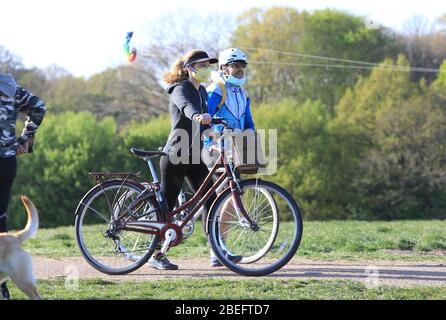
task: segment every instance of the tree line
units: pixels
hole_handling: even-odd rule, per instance
[[[446,31],[443,18],[430,28],[421,28],[417,19],[407,26],[405,34],[383,27],[369,28],[365,18],[334,10],[307,12],[285,7],[274,7],[269,9],[252,9],[239,16],[230,27],[221,21],[214,26],[204,19],[208,28],[205,38],[199,31],[189,33],[180,42],[174,37],[161,37],[147,44],[146,52],[136,64],[111,68],[87,79],[74,77],[58,66],[41,69],[25,69],[19,58],[0,46],[0,70],[14,74],[20,83],[45,100],[48,106],[48,114],[39,130],[34,155],[20,157],[10,216],[13,224],[19,226],[24,220],[18,194],[24,193],[36,200],[44,226],[73,224],[73,214],[80,197],[94,184],[87,172],[96,171],[141,171],[147,178],[147,170],[143,162],[131,156],[129,147],[155,149],[164,144],[170,128],[167,111],[168,99],[159,76],[177,56],[197,46],[216,54],[221,48],[236,46],[247,50],[249,61],[247,88],[253,102],[252,111],[257,128],[278,129],[278,172],[271,179],[286,187],[301,205],[306,219],[407,219],[444,218],[446,194],[445,182],[446,94]],[[172,23],[164,25],[164,34],[179,35],[189,20],[180,16]],[[441,68],[441,72],[407,72],[409,67]],[[355,61],[372,62],[377,64],[359,64]]]

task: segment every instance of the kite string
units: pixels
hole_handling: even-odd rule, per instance
[[[437,73],[442,71],[438,69],[417,67],[403,66],[388,65],[381,63],[374,63],[370,62],[346,59],[342,59],[330,57],[314,55],[305,54],[294,52],[274,50],[273,49],[253,48],[244,48],[245,50],[250,51],[261,51],[275,53],[283,55],[294,56],[306,58],[340,62],[350,63],[350,65],[342,64],[324,64],[293,62],[269,61],[252,61],[252,63],[265,64],[271,64],[297,66],[329,67],[336,68],[370,69],[374,67],[381,69],[388,69],[396,71],[413,72],[428,72]]]

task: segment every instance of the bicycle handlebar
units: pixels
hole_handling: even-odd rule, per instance
[[[211,124],[219,124],[223,125],[226,129],[232,129],[232,128],[224,118],[220,117],[214,117],[213,119],[212,117]]]

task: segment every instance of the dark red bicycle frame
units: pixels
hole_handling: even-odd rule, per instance
[[[180,225],[180,228],[182,228],[192,219],[195,214],[199,209],[212,195],[218,188],[226,178],[229,178],[229,187],[232,193],[232,196],[237,208],[242,214],[248,223],[252,225],[253,223],[249,216],[246,212],[239,196],[236,191],[236,187],[229,164],[224,161],[224,149],[221,150],[219,161],[216,162],[211,170],[194,196],[179,207],[172,211],[167,214],[169,221],[176,215],[196,202],[197,204],[194,209],[190,211]],[[202,196],[206,189],[218,167],[221,166],[221,163],[224,163],[225,173],[221,175],[210,189]],[[197,201],[200,197],[202,199],[197,202]],[[209,210],[212,208],[208,208]]]
[[[248,223],[252,226],[254,223],[246,212],[236,187],[229,164],[224,161],[224,149],[222,148],[219,161],[213,167],[194,196],[189,200],[171,212],[162,213],[162,221],[130,222],[121,228],[125,230],[134,231],[149,234],[155,234],[161,232],[164,227],[172,223],[174,216],[195,203],[198,204],[187,215],[182,221],[179,227],[181,229],[193,218],[195,214],[200,208],[213,194],[223,182],[227,178],[229,178],[229,185],[236,208],[241,213]],[[223,162],[225,173],[221,175],[209,190],[205,193],[206,189],[218,167],[220,167]],[[159,227],[160,223],[163,227]]]

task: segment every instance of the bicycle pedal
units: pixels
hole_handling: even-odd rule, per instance
[[[161,253],[164,254],[169,250],[171,243],[175,241],[176,240],[178,236],[176,231],[173,229],[167,229],[165,233],[165,240],[161,249]]]

